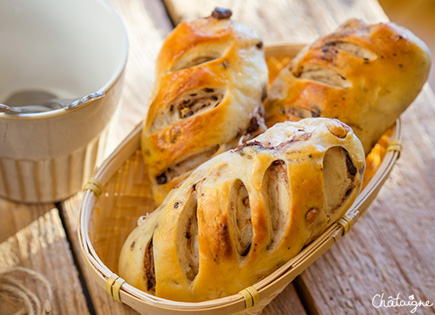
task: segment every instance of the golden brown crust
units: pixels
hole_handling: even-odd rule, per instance
[[[129,283],[141,289],[165,298],[183,301],[201,301],[231,295],[256,282],[286,262],[346,212],[360,191],[365,162],[362,145],[350,128],[337,120],[322,118],[316,118],[278,124],[254,139],[237,148],[221,154],[198,167],[179,187],[171,191],[161,206],[141,225],[130,234],[122,250],[119,265],[119,274]],[[139,244],[148,244],[152,239],[154,269],[148,266],[146,270],[155,270],[155,275],[146,275],[143,265],[147,263],[146,246],[130,248],[133,241]],[[156,286],[149,287],[150,282]]]
[[[193,168],[215,155],[237,145],[241,139],[249,138],[265,129],[263,117],[262,96],[267,85],[267,68],[264,58],[264,53],[260,38],[244,25],[225,17],[221,19],[210,17],[189,22],[183,22],[169,35],[164,43],[157,60],[156,71],[156,81],[143,130],[142,147],[152,186],[155,203],[159,205],[170,189],[183,180]]]
[[[362,142],[367,154],[379,138],[411,103],[420,91],[427,78],[430,66],[430,53],[424,43],[407,30],[392,23],[384,24],[367,25],[355,18],[343,24],[336,32],[321,38],[301,52],[286,69],[282,70],[272,85],[265,105],[267,126],[271,126],[277,122],[318,116],[336,118],[351,126]]]

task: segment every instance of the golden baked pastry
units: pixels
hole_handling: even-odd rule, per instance
[[[234,149],[221,154],[199,166],[180,186],[172,190],[159,208],[152,213],[129,235],[122,249],[119,264],[119,275],[130,284],[142,290],[164,298],[182,301],[203,301],[233,294],[253,284],[286,262],[343,215],[353,202],[360,190],[365,161],[362,145],[349,126],[335,119],[321,118],[313,118],[277,124],[261,135]]]
[[[236,146],[266,129],[264,123],[262,102],[266,96],[268,81],[268,72],[265,60],[263,43],[256,33],[244,25],[236,21],[230,20],[231,10],[216,9],[210,17],[179,24],[165,40],[157,60],[156,69],[156,80],[142,134],[142,147],[145,163],[148,169],[153,194],[156,205],[160,204],[170,189],[180,182],[196,167],[213,156]]]
[[[305,47],[294,59],[289,66],[282,70],[271,86],[268,98],[265,103],[266,123],[269,127],[278,122],[309,117],[323,117],[336,118],[349,125],[360,139],[367,154],[380,137],[395,121],[417,96],[427,79],[431,61],[430,53],[427,47],[422,41],[409,31],[392,23],[384,24],[367,25],[357,19],[351,19],[339,27],[336,32],[322,37],[310,46]]]

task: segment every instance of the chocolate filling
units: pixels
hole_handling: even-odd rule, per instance
[[[232,15],[232,11],[229,9],[220,8],[216,7],[212,13],[211,16],[219,20],[224,19],[229,19]]]
[[[205,150],[192,154],[184,159],[175,163],[171,165],[164,171],[157,176],[156,177],[156,181],[158,185],[162,185],[167,183],[171,181],[175,178],[181,176],[187,175],[187,173],[191,171],[201,164],[209,159],[219,150],[220,146],[218,145],[211,148],[205,148]]]
[[[149,243],[145,252],[144,261],[144,266],[145,274],[147,281],[147,290],[153,293],[155,292],[156,281],[155,274],[154,264],[153,247],[153,239],[151,239]]]
[[[156,115],[152,125],[151,131],[161,130],[171,125],[175,125],[181,121],[190,117],[195,116],[214,108],[220,105],[225,95],[223,88],[219,87],[207,87],[203,88],[187,91],[176,98],[166,106],[164,106],[162,111]],[[175,142],[177,137],[174,137],[171,141]]]
[[[239,255],[243,257],[249,253],[253,239],[253,230],[251,218],[251,212],[249,196],[247,189],[241,181],[237,180],[233,185],[231,189],[230,196],[230,206],[231,216],[235,222],[235,243],[236,249]]]

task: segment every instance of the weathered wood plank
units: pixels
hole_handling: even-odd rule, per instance
[[[134,0],[130,1],[114,0],[109,1],[114,8],[121,16],[123,20],[127,31],[129,42],[129,52],[128,59],[125,71],[123,90],[119,108],[109,134],[110,143],[110,147],[114,149],[138,123],[142,121],[145,116],[148,98],[154,83],[154,78],[155,60],[165,37],[173,27],[167,16],[164,7],[159,0]]]
[[[0,272],[6,271],[13,267],[18,266],[26,267],[43,275],[50,283],[54,290],[54,295],[51,304],[52,314],[89,314],[76,268],[73,261],[68,242],[57,209],[53,205],[33,206],[17,204],[0,199]],[[26,278],[25,285],[33,292],[41,298],[45,295],[43,288],[37,286],[31,281]],[[4,301],[0,303],[4,312],[6,307]]]
[[[32,205],[20,204],[13,202],[0,198],[0,243],[12,236],[18,231],[28,225],[32,222],[39,216],[47,212],[54,207],[54,204],[40,205],[41,206]]]
[[[156,58],[165,37],[172,30],[172,25],[166,14],[165,8],[159,0],[134,0],[130,1],[116,0],[109,1],[122,17],[126,27],[129,39],[129,55],[125,75],[123,92],[119,112],[110,132],[112,149],[145,117],[148,98],[154,83],[154,71]],[[77,255],[96,314],[137,314],[134,310],[124,304],[114,301],[96,282],[84,263],[80,250],[77,237],[77,223],[79,206],[82,194],[80,193],[62,204],[62,211],[73,248]]]
[[[188,20],[209,15],[215,7],[221,7],[230,8],[234,14],[232,18],[242,21],[260,34],[266,43],[276,41],[289,41],[295,43],[307,43],[312,41],[320,35],[333,31],[337,25],[352,17],[360,18],[372,23],[388,20],[375,0],[358,0],[350,1],[338,0],[328,1],[308,0],[304,1],[296,0],[235,0],[214,0],[210,1],[192,0],[163,0],[175,24],[183,20]]]
[[[95,310],[96,314],[106,315],[130,315],[138,313],[125,304],[114,301],[98,283],[94,278],[91,272],[87,268],[86,264],[83,259],[84,259],[80,251],[77,235],[77,226],[79,205],[81,201],[82,193],[78,193],[78,194],[64,202],[61,209],[67,226],[67,231],[70,237],[71,242],[71,246],[76,253],[78,262],[81,267],[82,273],[85,280],[87,289],[90,295],[94,310]]]

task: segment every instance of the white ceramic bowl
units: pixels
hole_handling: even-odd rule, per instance
[[[122,86],[122,79],[128,52],[128,42],[125,28],[118,14],[104,0],[0,0],[0,92],[0,103],[4,103],[14,92],[25,90],[44,90],[60,98],[82,97],[95,92],[102,92],[105,96],[84,103],[72,109],[59,109],[40,113],[22,114],[12,114],[0,113],[0,196],[20,202],[34,203],[60,201],[79,191],[105,153],[104,150],[109,123],[118,105]]]

